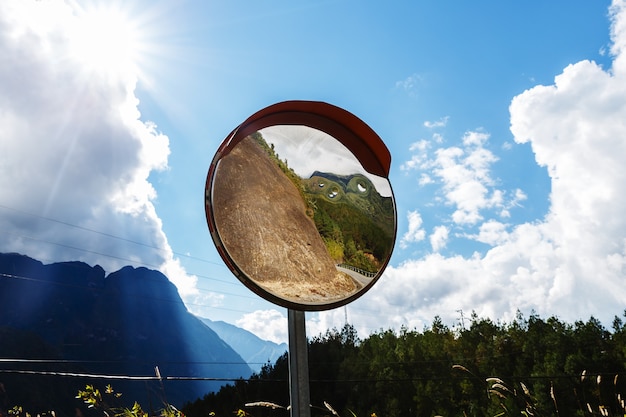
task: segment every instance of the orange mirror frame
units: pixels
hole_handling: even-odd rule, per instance
[[[238,230],[229,241],[230,236],[221,236],[220,232],[228,229],[220,226],[223,216],[232,215],[233,210],[219,207],[220,196],[214,194],[226,195],[230,198],[231,190],[224,188],[218,174],[218,168],[245,139],[265,129],[275,126],[303,126],[323,132],[338,141],[349,150],[367,172],[388,181],[391,159],[389,151],[378,135],[360,119],[343,109],[323,102],[301,101],[287,101],[272,105],[253,114],[230,133],[218,148],[208,172],[205,188],[205,209],[208,227],[219,254],[229,268],[241,282],[254,292],[269,301],[285,307],[297,310],[325,310],[338,307],[356,299],[369,289],[380,276],[389,261],[396,235],[396,211],[392,193],[385,205],[387,212],[387,232],[385,239],[390,239],[385,250],[385,258],[379,261],[374,275],[359,284],[357,278],[341,278],[356,281],[360,289],[346,292],[345,296],[333,297],[314,301],[296,296],[288,296],[268,288],[258,277],[246,263],[253,258],[263,257],[263,253],[255,252],[245,253],[247,240]],[[344,265],[336,264],[337,269],[342,269],[342,275],[355,272],[345,270]],[[279,218],[277,222],[290,223],[290,219]],[[320,288],[327,288],[325,281],[320,280]],[[359,190],[365,190],[364,182],[358,184]],[[318,178],[318,187],[324,187]],[[275,264],[276,260],[272,258],[269,262]],[[256,230],[253,235],[257,236],[260,232]],[[231,234],[232,226],[226,234]],[[244,224],[240,229],[248,228]],[[236,245],[237,251],[231,248]]]

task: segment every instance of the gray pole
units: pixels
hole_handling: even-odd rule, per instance
[[[308,366],[308,350],[305,325],[305,312],[289,309],[288,314],[289,359],[289,368],[290,390],[291,408],[290,417],[310,417],[309,369]]]

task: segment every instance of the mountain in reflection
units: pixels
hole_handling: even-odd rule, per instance
[[[379,194],[374,185],[367,177],[361,174],[345,175],[315,171],[310,178],[302,180],[303,188],[313,212],[314,221],[332,257],[337,261],[368,272],[377,272],[391,253],[395,232],[394,209],[392,197],[384,197]]]

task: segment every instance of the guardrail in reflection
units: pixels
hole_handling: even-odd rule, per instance
[[[364,276],[372,278],[376,276],[377,272],[371,272],[363,270],[347,264],[338,264],[337,267],[340,267],[354,271]]]

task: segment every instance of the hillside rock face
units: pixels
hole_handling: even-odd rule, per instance
[[[306,304],[317,304],[344,298],[358,290],[357,282],[337,270],[312,219],[307,216],[305,203],[297,188],[268,155],[252,138],[247,137],[235,146],[232,151],[220,160],[213,184],[213,212],[218,231],[228,253],[246,275],[258,286],[281,299]]]
[[[60,365],[65,372],[113,375],[154,376],[157,365],[163,377],[195,377],[215,379],[247,378],[252,371],[240,356],[199,319],[187,311],[175,287],[162,273],[144,268],[125,267],[105,277],[105,271],[99,266],[92,267],[82,262],[68,262],[45,265],[40,262],[19,254],[0,254],[0,326],[4,338],[16,337],[23,338],[25,334],[33,335],[42,344],[40,351],[52,358],[69,362],[46,365],[48,370],[58,370]],[[157,405],[164,399],[177,407],[217,389],[227,381],[189,380],[163,380],[163,387],[158,381],[98,380],[85,382],[103,387],[109,383],[128,401]],[[0,343],[0,357],[24,358],[14,349],[9,353],[9,343]],[[8,392],[19,398],[20,388],[9,385],[5,374],[0,374],[0,378]],[[61,384],[73,384],[76,388],[84,388],[85,379],[61,379]],[[32,389],[33,376],[25,389]],[[24,365],[12,364],[16,368],[23,369]],[[53,380],[48,378],[48,387]]]

